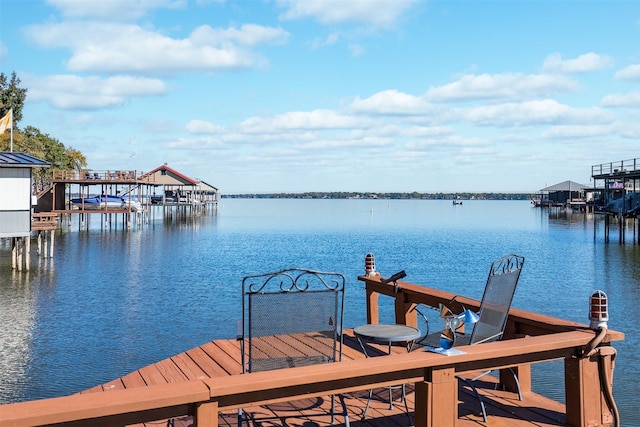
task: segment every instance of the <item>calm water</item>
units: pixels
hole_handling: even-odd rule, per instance
[[[615,344],[618,351],[613,391],[625,426],[639,426],[640,366],[638,325],[630,315],[640,306],[640,246],[629,243],[617,244],[617,226],[612,228],[613,243],[604,243],[601,217],[535,209],[526,201],[465,201],[461,207],[442,201],[223,199],[216,216],[167,220],[158,209],[149,223],[125,231],[120,223],[102,224],[95,215],[89,230],[81,230],[76,222],[56,234],[55,259],[43,261],[33,255],[31,272],[11,272],[8,245],[0,245],[0,403],[59,396],[86,389],[216,338],[233,337],[240,312],[240,282],[244,275],[295,266],[344,272],[348,279],[345,326],[352,327],[365,322],[364,287],[355,277],[363,273],[365,253],[374,252],[378,271],[387,276],[404,268],[410,281],[480,299],[491,260],[512,252],[525,256],[526,260],[513,306],[588,324],[588,297],[595,288],[606,291],[610,304],[610,328],[626,332],[626,341]],[[554,362],[534,366],[534,390],[563,401],[562,363]],[[383,306],[382,321],[392,321],[393,306]]]

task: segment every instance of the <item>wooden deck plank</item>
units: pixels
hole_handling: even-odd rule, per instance
[[[158,367],[158,363],[153,364],[139,369],[138,371],[144,380],[147,385],[157,385],[169,383],[160,371]]]
[[[230,351],[236,350],[236,357],[233,357],[226,352],[224,348],[218,345],[214,341],[201,346],[201,348],[224,369],[228,375],[238,375],[242,373],[242,370],[240,358],[240,349],[239,345],[235,345]]]
[[[123,377],[122,376],[122,381],[125,387],[125,388],[129,388],[145,386],[147,385],[142,377],[139,372],[140,371],[135,371]]]
[[[209,356],[201,347],[198,347],[187,351],[187,353],[198,366],[211,378],[228,376],[228,373]]]
[[[175,364],[172,359],[165,359],[155,364],[155,365],[160,373],[165,379],[169,383],[184,381],[189,379]]]
[[[209,376],[185,353],[181,353],[177,355],[172,357],[171,359],[186,377],[191,380],[209,378]]]
[[[238,340],[217,340],[210,342],[221,349],[230,359],[235,361],[239,367],[241,364],[241,360],[240,345]]]
[[[104,391],[111,390],[120,390],[125,388],[125,386],[122,381],[122,379],[118,378],[102,385],[102,387]]]

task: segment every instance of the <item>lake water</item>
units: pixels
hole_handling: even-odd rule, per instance
[[[100,384],[213,339],[234,337],[236,320],[240,315],[242,276],[294,266],[343,272],[347,278],[345,326],[352,327],[365,322],[364,286],[356,277],[364,273],[364,256],[371,251],[375,256],[377,269],[386,277],[403,268],[408,274],[405,280],[481,299],[490,262],[507,253],[524,255],[525,263],[513,306],[588,324],[588,298],[596,288],[605,291],[609,298],[610,328],[626,332],[626,340],[615,344],[618,351],[614,381],[614,394],[625,426],[640,426],[640,368],[638,323],[631,320],[640,305],[640,245],[633,244],[631,230],[626,244],[618,244],[617,225],[612,227],[611,242],[604,243],[603,217],[534,208],[526,201],[466,201],[459,207],[448,201],[354,200],[222,199],[216,215],[186,218],[168,218],[156,207],[150,221],[125,230],[121,221],[105,224],[94,214],[88,230],[80,228],[76,218],[56,234],[54,259],[40,261],[33,253],[30,272],[12,272],[8,244],[0,244],[0,404],[69,394]],[[561,361],[533,366],[534,390],[563,401],[565,397]],[[393,306],[382,306],[382,321],[392,321]]]

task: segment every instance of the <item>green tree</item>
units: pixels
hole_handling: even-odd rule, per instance
[[[64,144],[33,126],[28,126],[21,130],[15,125],[22,119],[22,111],[28,89],[19,87],[21,81],[13,71],[10,81],[4,73],[0,73],[0,118],[13,108],[13,149],[17,152],[24,152],[51,163],[50,171],[61,170],[79,170],[87,166],[86,157],[78,150],[71,147],[66,148]],[[10,146],[10,137],[9,132],[5,132],[0,138],[0,151],[7,151]],[[39,170],[35,173],[41,180],[45,180],[46,170]]]
[[[3,117],[11,109],[13,109],[13,126],[16,127],[16,124],[22,120],[22,111],[26,97],[27,89],[18,87],[21,81],[14,70],[9,81],[4,73],[0,73],[0,117]]]
[[[67,148],[64,144],[47,134],[42,133],[40,130],[32,126],[27,126],[24,130],[20,132],[20,140],[17,144],[14,140],[14,146],[18,147],[18,151],[23,151],[51,163],[50,172],[61,170],[80,170],[88,165],[85,156],[79,151],[71,147]],[[44,171],[37,171],[40,173],[47,173]],[[44,180],[44,176],[39,177]]]

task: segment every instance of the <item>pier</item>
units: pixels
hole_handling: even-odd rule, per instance
[[[305,425],[330,425],[329,395],[344,392],[351,423],[358,426],[387,426],[410,425],[434,427],[468,427],[481,425],[536,426],[611,426],[616,415],[606,392],[612,381],[614,349],[611,344],[625,338],[623,333],[605,329],[594,352],[583,358],[584,348],[594,341],[597,333],[586,325],[513,308],[509,312],[505,336],[501,341],[460,347],[462,354],[446,356],[418,348],[408,353],[405,346],[393,347],[391,355],[383,355],[387,349],[370,343],[368,350],[382,356],[366,358],[350,328],[344,331],[343,360],[335,363],[242,374],[239,342],[235,340],[214,340],[75,395],[0,406],[0,423],[4,426],[65,425],[125,425],[142,424],[146,426],[184,425],[202,426],[237,425],[237,408],[275,415],[274,425]],[[397,324],[417,325],[416,303],[435,307],[454,298],[454,294],[407,282],[383,283],[378,275],[357,278],[365,285],[369,323],[378,323],[379,295],[392,300]],[[532,391],[531,365],[559,359],[564,361],[566,403],[557,402]],[[483,424],[478,403],[471,391],[460,383],[455,377],[487,369],[504,370],[509,368],[517,372],[523,397],[521,402],[508,375],[488,379],[479,389],[487,406],[488,422]],[[324,344],[326,337],[314,333],[282,338],[282,349],[286,353]],[[407,384],[408,415],[398,400],[389,408],[387,385]],[[479,308],[480,301],[458,296],[457,301],[473,311]],[[369,388],[374,390],[374,398],[365,419],[361,419]],[[311,421],[306,417],[311,414],[324,416]],[[337,414],[335,422],[341,424],[343,418]]]
[[[612,224],[617,224],[619,229],[618,238],[619,243],[625,243],[627,230],[631,230],[634,243],[640,243],[640,223],[638,219],[640,212],[640,158],[632,159],[593,165],[591,169],[591,175],[594,182],[594,190],[599,189],[602,194],[603,207],[602,211],[605,215],[605,228],[604,233],[606,242],[610,241],[610,229]]]

